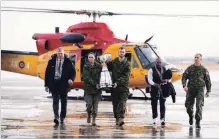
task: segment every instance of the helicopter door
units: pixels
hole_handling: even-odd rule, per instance
[[[77,54],[69,54],[69,58],[73,64],[74,65],[75,65],[77,56],[75,55]]]
[[[145,82],[144,78],[146,77],[143,75],[143,72],[137,61],[136,55],[134,53],[131,58],[131,65],[130,63],[131,67],[131,71],[130,78],[129,77],[130,84],[132,88],[140,88],[144,87]]]
[[[74,65],[75,66],[76,76],[75,80],[76,82],[80,82],[80,80],[79,80],[81,76],[80,73],[80,65],[79,67],[80,63],[80,62],[79,58],[81,57],[81,50],[73,50],[69,52],[69,57],[71,61]]]
[[[132,54],[130,53],[126,53],[125,56],[131,65],[131,60]]]
[[[81,68],[81,72],[80,73],[82,74],[84,65],[84,63],[85,65],[88,60],[88,54],[91,52],[93,52],[95,55],[96,60],[98,56],[102,55],[102,50],[100,49],[93,49],[89,50],[82,50],[81,53],[81,62],[80,66]],[[83,81],[82,77],[81,80],[82,81]]]

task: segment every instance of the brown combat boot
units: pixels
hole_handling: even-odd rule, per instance
[[[196,128],[199,129],[201,128],[200,124],[200,120],[196,120]]]
[[[87,123],[91,123],[91,114],[89,112],[87,115]]]
[[[125,123],[123,118],[119,118],[118,126],[119,124],[119,126],[123,126]]]
[[[96,126],[96,117],[92,117],[92,126]]]

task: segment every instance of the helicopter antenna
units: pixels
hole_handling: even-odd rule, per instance
[[[96,22],[96,18],[97,14],[94,12],[92,13],[93,21],[94,22]]]
[[[143,43],[148,43],[153,37],[154,35],[151,36],[151,37],[144,41],[146,42]]]

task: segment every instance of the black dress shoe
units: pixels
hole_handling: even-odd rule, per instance
[[[60,118],[60,122],[63,123],[64,123],[64,118]]]
[[[164,128],[165,126],[165,122],[163,120],[161,123],[161,128]]]
[[[58,125],[59,124],[59,120],[58,119],[54,119],[54,123]]]

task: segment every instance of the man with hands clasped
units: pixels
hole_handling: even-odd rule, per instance
[[[102,68],[102,66],[98,63],[95,60],[95,54],[91,52],[91,53],[88,54],[88,62],[84,65],[83,70],[82,76],[84,83],[84,98],[86,102],[87,119],[87,123],[90,123],[91,121],[91,114],[92,116],[92,125],[95,126],[96,126],[96,120],[98,109],[98,104],[101,99],[101,92],[102,92],[99,86],[100,79],[100,75]]]
[[[152,115],[153,121],[152,125],[154,129],[155,128],[157,127],[157,119],[158,115],[157,108],[158,101],[159,99],[160,107],[160,115],[161,127],[164,128],[165,126],[165,115],[166,107],[165,105],[166,99],[169,95],[170,91],[170,81],[172,77],[172,72],[168,69],[167,69],[162,65],[162,61],[161,58],[157,58],[156,61],[155,66],[154,66],[150,69],[149,69],[147,77],[147,81],[149,84],[151,89],[150,93],[151,97]]]

